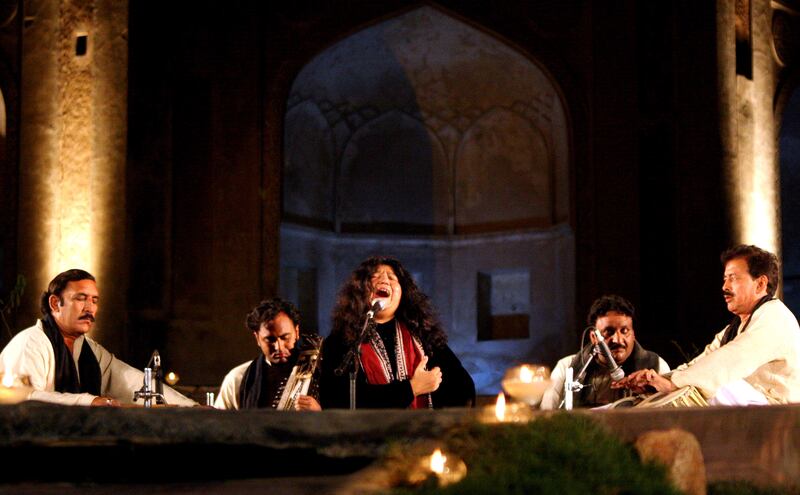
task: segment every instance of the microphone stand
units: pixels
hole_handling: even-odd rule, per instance
[[[156,349],[152,355],[150,360],[144,370],[143,385],[141,389],[134,392],[133,402],[135,402],[140,398],[144,400],[144,407],[149,409],[152,405],[152,400],[155,399],[157,404],[161,404],[166,405],[167,403],[163,393],[163,384],[161,380],[162,373],[160,355]],[[156,386],[154,391],[151,387],[153,380],[153,370],[155,370],[155,378]]]
[[[162,370],[160,355],[157,350],[154,350],[153,354],[151,357],[151,362],[153,363],[153,367],[155,382],[156,400],[157,404],[167,404],[163,394],[163,368]]]
[[[356,383],[358,371],[360,363],[361,345],[375,329],[374,310],[367,311],[367,316],[358,339],[353,344],[343,359],[341,364],[334,372],[337,376],[341,376],[348,367],[352,366],[349,373],[349,410],[356,410]]]
[[[565,395],[560,404],[559,409],[563,406],[565,410],[572,410],[573,406],[573,393],[581,390],[587,386],[581,383],[585,377],[588,367],[595,358],[600,352],[599,346],[594,344],[590,355],[586,362],[580,370],[576,378],[573,381],[573,368],[569,367],[567,370],[564,386]]]

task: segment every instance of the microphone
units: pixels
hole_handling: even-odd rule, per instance
[[[598,329],[594,328],[593,332],[598,341],[598,345],[607,362],[607,367],[609,368],[612,381],[616,382],[621,380],[625,375],[624,370],[617,364],[612,355],[610,349]]]
[[[374,318],[374,314],[381,311],[385,308],[385,302],[379,299],[375,299],[377,300],[372,301],[371,306],[367,313],[367,319],[370,320]]]
[[[156,349],[151,356],[151,358],[150,362],[153,363],[153,368],[156,369],[160,369],[161,365],[161,362],[160,355],[157,349]]]

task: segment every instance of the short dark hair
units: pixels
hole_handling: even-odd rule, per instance
[[[89,280],[96,281],[94,276],[88,272],[80,269],[70,269],[59,274],[49,283],[47,291],[43,292],[41,297],[40,308],[43,315],[51,315],[51,310],[49,304],[49,298],[53,295],[58,296],[60,305],[64,305],[62,294],[68,283],[74,281]]]
[[[295,326],[300,325],[300,317],[299,312],[295,306],[290,302],[278,297],[266,300],[263,300],[252,310],[247,315],[245,321],[245,325],[250,331],[257,332],[261,329],[261,325],[273,320],[281,312],[286,314],[292,321]]]
[[[635,309],[632,303],[623,297],[616,295],[603,295],[594,301],[589,311],[587,319],[587,325],[594,326],[597,320],[601,317],[612,311],[620,313],[630,317],[632,320],[635,319]]]
[[[723,267],[731,260],[739,258],[744,258],[747,264],[748,270],[751,277],[757,278],[765,274],[768,279],[767,292],[770,297],[774,296],[777,289],[779,277],[779,263],[776,255],[760,248],[754,245],[746,245],[742,244],[731,248],[723,252],[720,257]]]

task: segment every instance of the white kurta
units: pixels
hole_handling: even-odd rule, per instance
[[[68,405],[89,405],[97,397],[88,393],[64,393],[55,391],[55,358],[52,345],[42,327],[42,323],[39,319],[35,325],[20,332],[10,341],[0,354],[0,369],[10,372],[18,376],[27,376],[33,389],[27,399]],[[130,366],[119,359],[96,342],[86,336],[79,336],[73,344],[73,358],[77,369],[77,363],[83,345],[88,344],[98,361],[101,374],[101,395],[115,399],[124,404],[138,404],[133,402],[133,393],[142,387],[144,376],[143,372]],[[168,405],[195,406],[195,402],[165,385],[164,394]],[[144,404],[140,399],[138,405]]]
[[[224,378],[220,388],[219,393],[214,403],[214,407],[218,409],[239,410],[238,395],[239,388],[248,368],[252,362],[252,360],[241,364],[230,370]],[[270,361],[264,360],[268,363]]]
[[[566,379],[566,372],[576,355],[574,354],[560,359],[551,373],[551,385],[544,393],[540,408],[544,410],[557,409],[564,397],[564,386]],[[659,364],[657,372],[663,374],[671,371],[669,366],[659,355],[658,362]],[[580,369],[573,370],[574,376],[576,376]]]
[[[721,387],[742,378],[763,394],[772,403],[800,402],[800,328],[794,315],[780,300],[774,299],[765,303],[752,314],[746,330],[722,347],[721,342],[727,327],[717,334],[701,354],[688,363],[680,366],[672,373],[671,380],[678,387],[693,385],[707,398],[713,397]]]

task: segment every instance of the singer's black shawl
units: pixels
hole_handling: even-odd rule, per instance
[[[429,360],[426,368],[431,369],[438,366],[442,372],[442,381],[438,390],[431,394],[433,408],[458,407],[472,407],[475,402],[475,387],[472,379],[452,350],[445,344],[427,351]],[[340,365],[349,348],[340,335],[332,334],[323,343],[322,380],[320,388],[322,408],[349,408],[349,377],[347,372],[338,377],[334,372]],[[414,398],[409,380],[395,381],[382,385],[372,385],[367,382],[364,371],[360,368],[357,380],[357,408],[408,408]],[[393,342],[388,343],[384,340],[384,345],[394,347]],[[396,361],[392,365],[396,373]],[[394,327],[394,319],[389,324]],[[393,335],[390,331],[386,336]]]

